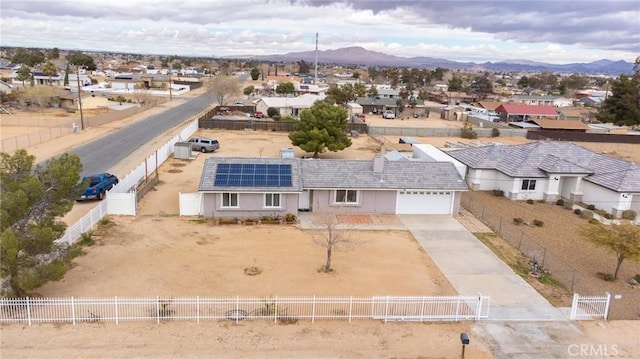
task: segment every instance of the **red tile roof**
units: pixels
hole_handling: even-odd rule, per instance
[[[556,109],[552,106],[539,106],[520,104],[503,104],[495,109],[496,112],[501,113],[506,113],[510,115],[523,115],[546,116],[558,116]]]

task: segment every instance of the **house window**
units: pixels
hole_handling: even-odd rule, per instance
[[[335,203],[340,204],[353,204],[357,203],[357,190],[336,190],[335,195]]]
[[[222,193],[222,207],[225,208],[229,208],[238,207],[238,193]]]
[[[280,207],[280,194],[278,193],[266,193],[265,196],[264,206],[267,207]]]
[[[527,191],[531,191],[535,190],[536,182],[536,180],[524,179],[522,183],[521,189]]]

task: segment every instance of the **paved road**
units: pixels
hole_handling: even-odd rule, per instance
[[[79,156],[83,164],[83,170],[82,175],[103,171],[114,166],[142,145],[208,108],[214,106],[211,96],[205,93],[197,97],[186,99],[185,103],[156,115],[147,118],[80,147],[74,149],[68,152]]]

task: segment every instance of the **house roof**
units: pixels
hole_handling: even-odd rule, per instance
[[[294,97],[264,97],[259,100],[262,101],[269,107],[280,108],[310,108],[316,101],[324,99],[320,96],[311,94],[305,94],[300,96]]]
[[[233,158],[210,157],[205,162],[198,190],[202,192],[301,192],[303,188],[307,189],[376,189],[383,190],[416,189],[452,191],[467,191],[467,186],[451,162],[403,161],[392,161],[384,160],[383,171],[379,173],[373,171],[373,160],[338,160],[316,159],[276,158]],[[217,186],[215,183],[217,167],[221,164],[291,164],[291,187],[241,186]]]
[[[309,159],[301,160],[303,188],[318,189],[418,189],[461,191],[468,190],[466,185],[451,162],[396,161],[384,161],[383,171],[379,173],[374,172],[372,160],[319,160]]]
[[[569,142],[548,142],[544,141],[517,145],[492,145],[472,148],[451,150],[446,153],[468,166],[475,169],[494,169],[512,177],[546,178],[551,174],[560,174],[565,173],[581,175],[585,175],[584,180],[618,192],[640,193],[640,167],[632,163],[600,154]]]
[[[502,113],[506,113],[510,115],[524,115],[547,116],[557,116],[558,114],[556,110],[553,106],[537,106],[522,104],[502,104],[495,109],[496,112]]]
[[[358,97],[355,102],[363,106],[379,106],[392,107],[396,107],[397,105],[396,103],[397,99],[391,98],[387,98],[365,97]]]
[[[543,129],[557,129],[580,130],[586,130],[590,128],[585,124],[580,121],[572,120],[565,120],[543,119],[533,119],[532,122],[533,122]]]
[[[489,110],[494,110],[501,105],[501,102],[493,101],[479,101],[478,104],[478,106]]]

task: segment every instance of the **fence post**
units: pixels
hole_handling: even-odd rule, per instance
[[[425,301],[425,296],[422,296],[422,301],[420,315],[420,322],[423,322],[424,313]]]
[[[314,294],[312,304],[312,323],[316,322],[315,321],[315,307],[316,301],[316,297]]]
[[[197,322],[199,325],[200,321],[199,314],[199,308],[200,310],[199,306],[200,302],[199,301],[199,296],[197,296],[196,299],[196,310]]]
[[[278,298],[279,297],[275,296],[274,303],[274,323],[277,323],[278,304]]]
[[[27,310],[28,320],[28,325],[31,326],[32,324],[31,316],[30,299],[29,297],[26,297]]]
[[[608,320],[609,313],[610,307],[611,292],[606,292],[606,300],[604,313],[604,317],[603,317],[605,321]]]
[[[157,324],[161,323],[160,322],[160,303],[159,296],[157,296],[156,299],[157,309],[156,307],[157,320]]]
[[[236,323],[240,322],[239,321],[240,312],[239,307],[239,296],[237,296],[236,299]]]
[[[119,323],[118,307],[118,303],[117,296],[114,297],[115,313],[115,320],[117,326]]]
[[[579,296],[577,293],[574,293],[571,310],[570,316],[570,320],[575,320],[576,318],[577,308]]]
[[[482,297],[481,293],[478,293],[477,296],[477,302],[476,315],[475,320],[477,321],[480,319],[482,306]]]
[[[349,313],[349,315],[348,322],[351,323],[352,317],[352,312],[353,300],[353,296],[350,296]]]
[[[456,298],[456,307],[455,311],[454,320],[456,322],[458,321],[458,317],[460,305],[461,297],[459,294]]]
[[[72,322],[74,326],[76,325],[75,308],[74,302],[74,298],[72,295],[71,299],[70,304],[71,302],[72,319]]]
[[[388,319],[387,316],[388,316],[388,312],[390,296],[387,296],[386,299],[385,309],[384,322],[386,323]]]

